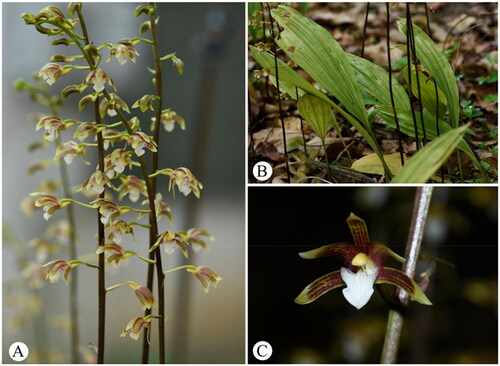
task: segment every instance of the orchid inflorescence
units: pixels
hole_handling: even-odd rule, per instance
[[[390,284],[396,286],[407,293],[414,300],[425,305],[432,305],[427,297],[416,283],[404,273],[396,269],[384,266],[387,256],[391,256],[401,263],[405,260],[383,244],[379,242],[370,241],[365,221],[351,213],[347,220],[348,225],[354,239],[354,243],[335,243],[305,252],[299,253],[303,259],[313,259],[323,257],[335,257],[341,259],[344,263],[345,267],[321,277],[309,284],[296,298],[295,302],[299,304],[309,304],[331,290],[343,286],[347,286],[343,291],[343,295],[349,303],[358,309],[362,308],[369,300],[374,292],[373,284]]]
[[[22,204],[26,211],[43,208],[46,221],[58,211],[70,205],[76,204],[96,211],[99,218],[99,234],[96,255],[107,260],[95,264],[84,262],[74,258],[67,260],[57,259],[45,264],[47,281],[57,282],[62,274],[67,283],[72,271],[80,265],[102,269],[102,264],[118,266],[130,257],[136,257],[152,265],[161,265],[161,252],[157,249],[161,244],[169,255],[178,247],[188,258],[188,248],[192,246],[195,252],[201,248],[209,250],[204,238],[215,240],[205,229],[193,228],[181,233],[170,229],[158,230],[158,220],[165,215],[171,223],[172,214],[161,193],[153,191],[158,175],[169,175],[168,191],[174,191],[175,186],[186,196],[192,192],[199,199],[202,185],[188,168],[157,169],[149,174],[143,158],[148,150],[151,155],[158,154],[158,138],[159,120],[167,132],[171,132],[177,123],[182,130],[186,127],[184,119],[171,109],[162,107],[161,89],[137,99],[132,107],[144,112],[151,110],[156,113],[151,126],[152,136],[145,132],[138,117],[130,115],[130,110],[125,100],[119,96],[114,80],[101,64],[103,53],[107,53],[106,63],[116,59],[120,65],[126,65],[128,60],[135,63],[139,53],[135,47],[141,44],[151,45],[157,53],[157,36],[154,30],[158,22],[155,3],[136,7],[135,16],[145,15],[150,18],[140,27],[141,34],[151,30],[153,40],[137,37],[97,46],[89,42],[82,15],[82,3],[69,3],[67,10],[68,17],[55,6],[44,7],[38,14],[21,14],[26,24],[33,25],[37,31],[55,38],[53,45],[76,46],[81,54],[71,56],[55,55],[40,69],[35,78],[41,86],[44,81],[50,86],[70,72],[74,73],[83,70],[82,82],[77,85],[69,85],[63,89],[60,100],[86,92],[77,103],[79,111],[94,106],[96,120],[88,121],[61,118],[57,114],[60,108],[52,108],[52,114],[40,117],[35,130],[43,130],[44,141],[57,144],[56,154],[53,160],[61,164],[71,164],[77,155],[81,156],[85,164],[90,164],[85,159],[90,148],[97,148],[100,158],[99,164],[77,191],[91,198],[88,203],[68,197],[61,198],[52,190],[40,189]],[[136,250],[124,249],[122,242],[123,234],[133,234],[137,226],[148,228],[154,235],[148,246],[149,258],[139,255]],[[149,311],[158,304],[149,287],[130,281],[126,281],[105,290],[110,291],[126,284],[133,289],[143,309]],[[149,314],[132,319],[121,335],[130,334],[133,339],[137,339],[141,329],[149,328],[151,320],[157,318],[163,321],[165,316]],[[222,279],[207,267],[181,266],[201,281],[206,293],[210,284],[214,286]],[[47,87],[33,85],[24,81],[17,81],[15,85],[18,90],[27,91],[41,99],[44,105],[51,105],[45,97]],[[170,60],[181,75],[184,70],[184,62],[172,53],[158,59],[162,61]],[[132,203],[142,202],[143,207],[120,206],[114,198],[112,192],[116,192],[120,201],[127,196]],[[149,224],[129,221],[127,215],[138,213],[136,220],[140,220],[146,214],[150,219]],[[156,87],[161,81],[156,79],[162,62],[153,69],[149,69],[153,75],[153,83]],[[72,126],[76,127],[73,133],[74,140],[62,141],[63,136]],[[131,174],[134,166],[140,166],[143,174],[139,177]],[[82,35],[76,29],[77,23],[82,25]],[[76,65],[75,59],[85,62]],[[141,196],[146,198],[143,202],[138,200]]]

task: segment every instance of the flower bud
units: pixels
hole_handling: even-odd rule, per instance
[[[67,8],[67,12],[69,17],[73,17],[74,13],[81,10],[82,7],[82,3],[80,2],[72,2],[68,4]]]
[[[23,20],[24,20],[26,25],[35,24],[36,22],[35,15],[30,13],[22,13],[21,16]]]
[[[173,65],[177,70],[180,75],[182,75],[184,71],[184,62],[180,59],[175,56],[173,56],[172,59],[172,63]]]
[[[55,55],[52,55],[50,59],[51,62],[70,62],[74,60],[75,59],[69,58],[66,56],[58,54]]]
[[[93,59],[97,59],[99,56],[97,48],[93,44],[89,44],[84,47],[84,51]]]
[[[92,94],[89,94],[80,99],[78,106],[78,107],[80,111],[84,109],[86,106],[88,104],[97,100],[98,96],[97,92]]]
[[[64,88],[61,93],[61,98],[64,99],[68,97],[70,95],[74,93],[81,93],[86,89],[88,85],[86,84],[82,84],[80,85],[70,85]]]
[[[149,15],[152,13],[150,12],[154,12],[154,9],[148,6],[144,5],[140,5],[138,6],[137,6],[134,12],[134,16],[137,17],[142,14]]]
[[[152,95],[146,94],[135,102],[132,106],[132,108],[135,108],[140,107],[141,112],[145,112],[148,108],[154,111],[153,103],[157,98],[156,96]]]
[[[149,20],[144,22],[143,22],[140,27],[140,33],[142,34],[146,32],[150,29],[151,29],[151,21]]]
[[[68,46],[75,43],[74,42],[73,40],[66,39],[68,38],[60,37],[62,38],[58,38],[52,41],[52,45],[61,45]]]

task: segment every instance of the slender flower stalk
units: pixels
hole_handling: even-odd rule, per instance
[[[105,252],[98,254],[98,263],[99,267],[98,272],[98,333],[97,356],[97,363],[104,364],[105,340],[106,301],[105,274]],[[104,154],[104,143],[102,131],[98,131],[97,135],[98,161],[98,169],[105,177]],[[98,247],[105,246],[105,229],[103,224],[101,211],[97,209],[98,239]],[[81,10],[81,6],[77,6],[76,10],[84,37],[85,45],[89,46],[90,42],[84,18]],[[94,114],[96,124],[101,124],[101,119],[99,105],[99,98],[97,97],[94,103]],[[90,68],[95,70],[95,64],[92,57],[87,57]],[[99,195],[99,199],[104,199],[105,195],[105,187]]]
[[[430,202],[431,200],[433,187],[429,186],[417,188],[417,192],[415,200],[413,214],[405,254],[406,260],[403,266],[403,272],[410,277],[414,275],[419,254]],[[400,339],[404,322],[404,318],[401,309],[390,309],[383,349],[381,359],[381,363],[388,364],[396,363]],[[406,292],[397,290],[397,297],[404,308],[408,305],[409,299]]]
[[[158,170],[159,142],[160,123],[162,110],[163,94],[163,78],[161,58],[158,48],[158,41],[157,30],[154,12],[150,12],[150,17],[153,55],[155,68],[156,101],[155,122],[153,132],[153,139],[157,147],[157,151],[152,152],[152,167],[151,171],[154,173]],[[160,363],[165,363],[165,358],[164,319],[165,315],[164,310],[164,276],[160,261],[160,266],[156,265],[157,270],[158,282],[159,320],[158,318],[159,335]],[[150,247],[156,242],[158,234],[156,215],[150,215],[150,226],[149,235]],[[149,357],[149,343],[146,331],[143,337],[142,352],[142,363],[148,363]],[[147,288],[152,290],[154,282],[153,269],[153,265],[149,264],[147,271]],[[156,194],[157,178],[153,177],[151,180],[151,188],[150,197],[154,198]],[[157,256],[161,255],[158,247],[157,250],[150,252],[149,260],[153,260]],[[145,318],[151,314],[151,309],[145,309]],[[149,3],[150,8],[156,9],[155,3]]]

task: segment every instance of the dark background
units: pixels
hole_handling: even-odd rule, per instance
[[[292,302],[305,286],[320,276],[339,269],[343,265],[339,260],[328,258],[302,260],[297,253],[331,243],[352,240],[346,220],[351,211],[366,220],[371,240],[383,242],[400,255],[404,253],[416,188],[287,187],[249,188],[249,203],[248,338],[249,363],[261,363],[252,356],[252,345],[261,340],[269,342],[273,348],[273,354],[268,363],[379,363],[389,308],[376,291],[367,305],[358,311],[343,298],[341,289],[334,289],[309,305],[298,305]],[[455,268],[438,263],[427,294],[434,306],[428,306],[412,303],[403,331],[398,363],[497,363],[497,274],[498,270],[497,227],[497,187],[435,187],[421,253],[444,259],[454,264]],[[429,262],[421,261],[417,269],[417,275],[428,268]],[[400,264],[391,258],[385,265],[400,268]],[[394,286],[386,286],[393,292]]]

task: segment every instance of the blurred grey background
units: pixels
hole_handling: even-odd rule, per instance
[[[244,4],[204,3],[158,3],[160,51],[163,55],[174,52],[185,62],[185,72],[181,77],[168,61],[163,63],[165,99],[164,108],[172,108],[186,120],[187,130],[182,132],[177,126],[172,133],[161,132],[160,167],[189,167],[204,184],[195,223],[189,223],[193,218],[186,205],[195,197],[177,194],[175,199],[167,192],[168,178],[159,178],[158,188],[172,208],[174,230],[187,230],[187,225],[203,227],[216,237],[209,253],[191,253],[189,262],[212,267],[224,280],[206,295],[197,280],[185,271],[168,274],[166,282],[167,312],[167,361],[197,363],[243,363],[245,331],[244,168],[244,125],[245,31]],[[49,112],[12,88],[13,81],[20,77],[31,81],[31,74],[41,68],[53,54],[77,55],[76,47],[52,46],[51,39],[24,23],[20,16],[23,12],[36,13],[49,3],[3,3],[3,112],[3,224],[17,240],[15,244],[4,242],[2,253],[3,297],[3,363],[12,362],[6,353],[11,342],[21,341],[32,347],[34,358],[37,341],[30,318],[24,315],[24,322],[18,322],[22,296],[29,294],[17,264],[20,256],[34,257],[27,241],[42,235],[48,224],[64,217],[64,212],[58,212],[46,223],[40,211],[27,218],[19,208],[20,201],[44,180],[58,177],[57,166],[29,176],[27,169],[30,163],[54,156],[54,147],[29,153],[27,146],[42,138],[42,131],[36,132],[34,123],[26,120],[30,112]],[[129,320],[143,313],[131,289],[121,288],[107,295],[106,363],[140,363],[141,341],[118,337]],[[84,3],[83,11],[92,42],[97,45],[140,35],[139,27],[146,17],[133,18],[136,3]],[[35,306],[35,312],[46,328],[43,338],[45,355],[52,362],[68,363],[69,336],[60,329],[63,317],[68,314],[68,287],[61,281],[55,284],[46,283],[41,290],[43,307]],[[107,64],[108,51],[103,52],[102,67],[113,77],[119,94],[130,106],[145,93],[155,93],[146,66],[153,67],[151,47],[142,43],[136,46],[140,54],[136,64],[129,62],[122,66],[114,58]],[[80,267],[79,285],[80,321],[80,343],[84,346],[97,343],[97,272],[91,268]],[[78,246],[78,255],[84,256],[95,251],[96,214],[87,209],[76,207]],[[106,286],[129,280],[145,283],[145,262],[129,257],[128,264],[107,272]],[[90,176],[96,165],[96,155],[91,153],[87,159],[93,163],[87,167],[78,157],[69,167],[71,184],[77,186]],[[78,112],[76,107],[79,97],[73,94],[65,102],[61,117],[93,122],[91,108]],[[53,84],[50,90],[56,95],[67,85],[80,83],[87,76],[85,71],[74,70]],[[127,237],[121,245],[146,255],[147,232],[136,228],[136,242]],[[164,256],[165,269],[188,263],[179,251]],[[152,362],[157,362],[157,325],[152,325]],[[149,132],[151,112],[141,113],[134,109],[141,121],[144,131]],[[206,147],[198,152],[195,134],[202,126]],[[187,307],[189,316],[183,320],[176,317]],[[70,139],[74,131],[71,127],[62,139]],[[179,331],[186,336],[185,342],[179,340]],[[66,3],[56,3],[66,13]],[[66,259],[68,255],[62,252],[56,258]],[[168,227],[162,219],[160,231]]]

